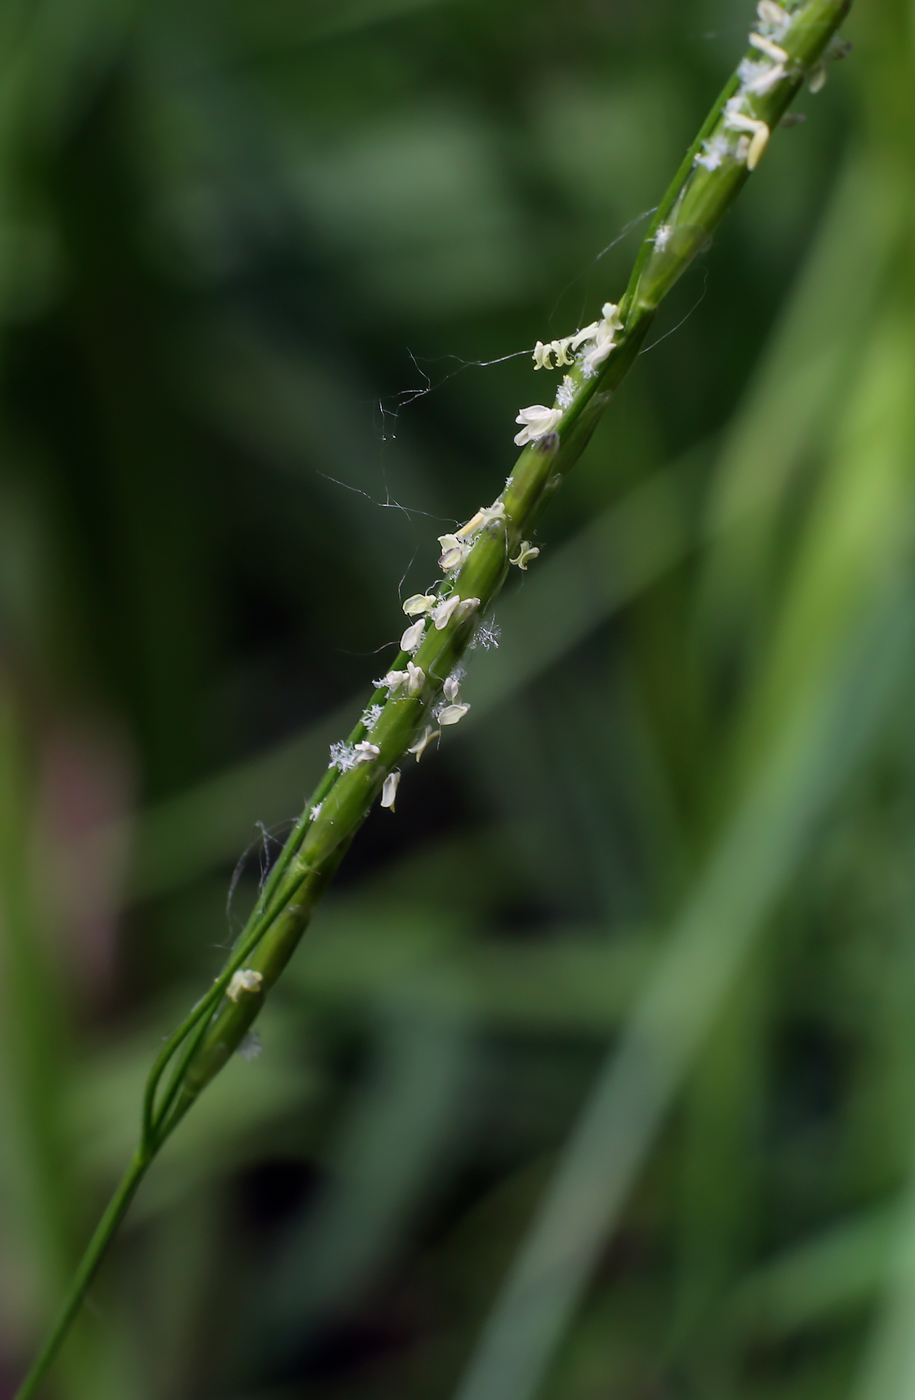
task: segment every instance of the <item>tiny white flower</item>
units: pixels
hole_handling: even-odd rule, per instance
[[[552,346],[543,342],[538,340],[533,351],[534,369],[538,370],[543,368],[548,369],[552,369],[551,358]]]
[[[458,699],[460,684],[460,680],[456,675],[452,674],[447,677],[443,684],[443,693],[447,701],[454,702]]]
[[[402,605],[403,611],[407,616],[413,616],[431,613],[437,602],[437,598],[433,595],[423,594],[416,594],[405,600]]]
[[[779,64],[787,64],[791,58],[788,53],[771,39],[758,33],[751,32],[749,36],[749,44],[762,52]]]
[[[310,817],[312,821],[316,821],[320,814],[323,807],[323,802],[311,806],[310,811]]]
[[[263,981],[263,973],[250,968],[236,970],[232,976],[226,989],[226,996],[236,1003],[242,992],[255,993],[260,991]]]
[[[619,330],[623,328],[623,323],[619,313],[619,305],[607,302],[603,305],[602,309],[603,327],[609,331]]]
[[[442,551],[438,562],[443,571],[450,572],[456,569],[462,564],[470,550],[469,542],[459,538],[456,534],[446,534],[438,538]]]
[[[414,652],[420,644],[424,633],[426,623],[424,617],[420,619],[405,629],[400,640],[400,646],[402,651]]]
[[[518,550],[518,554],[514,559],[510,559],[509,563],[518,567],[521,571],[526,571],[528,562],[538,557],[540,553],[540,549],[536,547],[531,547],[530,541],[521,541]]]
[[[436,716],[440,725],[449,726],[458,723],[471,708],[470,703],[453,703],[445,706],[438,710]]]
[[[514,436],[514,441],[517,446],[522,447],[529,443],[538,441],[550,434],[563,416],[560,409],[551,409],[543,405],[533,405],[519,411],[515,422],[523,425],[521,431]]]
[[[408,748],[407,752],[415,755],[417,763],[419,762],[423,753],[428,745],[436,739],[440,737],[441,732],[439,729],[435,729],[430,725],[426,725],[422,734],[413,745]]]
[[[574,398],[576,387],[573,379],[569,375],[565,375],[559,387],[556,397],[556,401],[560,408],[564,410],[570,406]]]
[[[407,694],[414,697],[422,688],[425,682],[425,673],[422,668],[418,667],[411,661],[407,663]]]
[[[397,790],[401,775],[400,770],[394,770],[386,776],[382,790],[380,805],[384,808],[388,808],[393,811]]]
[[[567,337],[560,340],[556,340],[552,342],[552,347],[556,360],[556,368],[572,364],[573,361],[569,354],[569,349],[573,337]]]

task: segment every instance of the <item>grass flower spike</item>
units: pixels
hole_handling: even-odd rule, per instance
[[[441,579],[429,592],[411,595],[401,606],[413,623],[402,633],[400,651],[375,687],[349,737],[331,745],[328,766],[268,875],[252,913],[222,969],[157,1055],[145,1090],[139,1146],[90,1244],[49,1336],[15,1399],[34,1398],[78,1309],[100,1261],[152,1160],[210,1081],[248,1040],[251,1025],[299,942],[318,903],[363,821],[377,802],[393,812],[405,754],[420,759],[428,746],[469,714],[470,704],[458,699],[461,660],[469,646],[494,646],[498,635],[490,611],[512,564],[523,572],[540,551],[531,541],[543,510],[584,449],[612,394],[634,363],[662,299],[703,248],[766,151],[770,137],[805,79],[818,80],[819,66],[849,0],[804,0],[789,9],[771,0],[761,0],[744,55],[685,155],[640,247],[631,276],[619,303],[606,301],[595,321],[571,335],[534,347],[534,369],[564,370],[553,405],[534,404],[517,412],[515,443],[522,451],[498,498],[453,532],[439,536]]]

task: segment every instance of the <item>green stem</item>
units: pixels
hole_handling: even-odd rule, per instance
[[[44,1344],[16,1394],[15,1400],[27,1400],[36,1395],[80,1308],[103,1257],[149,1166],[151,1157],[138,1150],[107,1207],[88,1245],[58,1315]]]
[[[293,829],[222,972],[163,1047],[155,1061],[145,1090],[141,1146],[92,1240],[51,1336],[14,1400],[33,1395],[67,1331],[106,1248],[152,1158],[204,1088],[236,1050],[302,936],[314,908],[387,779],[427,725],[440,714],[444,681],[454,674],[480,620],[498,594],[520,542],[529,539],[543,509],[588,442],[613,393],[635,361],[659,303],[705,245],[751,172],[774,129],[847,11],[850,0],[808,0],[794,8],[777,50],[784,53],[777,78],[762,92],[744,86],[738,72],[727,83],[686,154],[642,244],[619,309],[622,331],[602,362],[588,367],[580,356],[565,377],[563,402],[556,400],[554,430],[525,446],[489,518],[475,529],[465,558],[433,593],[435,604],[466,601],[467,609],[427,625],[414,656],[401,652],[391,669],[402,673],[410,660],[421,672],[413,695],[407,686],[377,685],[370,703],[379,713],[359,719],[346,744],[347,763],[329,768]],[[243,987],[233,986],[233,977],[244,969],[249,975]],[[759,63],[759,45],[749,47],[745,57]],[[355,762],[354,744],[373,746]],[[163,1092],[159,1087],[170,1065],[171,1074]],[[758,135],[751,158],[749,133]]]

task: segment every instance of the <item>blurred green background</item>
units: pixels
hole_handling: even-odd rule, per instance
[[[473,712],[402,784],[396,815],[375,811],[261,1022],[262,1056],[233,1062],[170,1142],[139,1198],[48,1391],[62,1400],[535,1400],[665,1400],[681,1397],[901,1400],[915,1392],[915,103],[915,13],[910,0],[869,0],[845,25],[855,51],[771,148],[714,243],[665,305],[649,346],[540,530],[541,559],[500,601],[501,647],[475,654],[464,692]],[[578,326],[621,290],[647,217],[743,47],[752,15],[744,0],[157,0],[2,0],[0,34],[0,1394],[9,1395],[136,1135],[140,1086],[155,1047],[217,969],[277,842],[360,708],[404,624],[396,597],[435,578],[436,536],[495,495],[511,465],[514,412],[550,392],[532,374],[528,347]]]

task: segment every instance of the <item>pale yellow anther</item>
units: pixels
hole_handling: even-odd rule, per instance
[[[425,619],[421,618],[406,628],[402,635],[400,643],[401,650],[409,652],[415,651],[421,643],[425,628]]]
[[[455,533],[456,537],[459,538],[468,535],[478,528],[483,522],[483,513],[481,509],[465,524],[458,529]]]
[[[497,500],[493,505],[486,507],[481,507],[470,520],[456,531],[454,538],[459,540],[488,525],[505,519],[505,506],[501,500]]]
[[[436,739],[440,738],[441,734],[440,730],[427,725],[419,739],[411,746],[406,751],[416,756],[417,764],[420,760],[427,746]]]
[[[528,562],[538,557],[541,550],[537,547],[531,547],[530,541],[521,541],[518,548],[518,555],[514,558],[509,560],[509,564],[517,566],[521,571],[526,571]]]
[[[418,667],[411,660],[407,664],[407,680],[406,687],[408,696],[415,696],[422,688],[425,682],[425,674],[422,668]]]
[[[726,115],[725,123],[729,129],[747,133],[751,137],[747,150],[746,159],[747,169],[751,171],[755,169],[768,143],[770,135],[770,129],[766,123],[738,112],[731,112]]]
[[[417,594],[406,599],[402,604],[403,612],[409,616],[413,616],[424,613],[431,613],[439,600],[433,595]]]
[[[393,811],[394,809],[395,798],[401,775],[400,770],[395,770],[386,776],[382,790],[380,805]]]
[[[226,989],[226,996],[236,1003],[242,993],[256,993],[260,991],[263,983],[263,973],[250,968],[237,970],[233,975]]]
[[[774,28],[785,28],[789,26],[791,21],[791,15],[775,0],[759,0],[757,7],[757,14],[762,22]]]
[[[783,64],[788,62],[790,57],[786,50],[768,38],[755,32],[751,32],[749,36],[749,44],[770,57],[777,62]]]
[[[442,708],[437,715],[440,725],[445,726],[453,725],[459,722],[464,717],[471,707],[469,703],[453,703]]]

